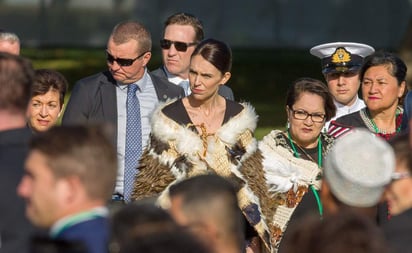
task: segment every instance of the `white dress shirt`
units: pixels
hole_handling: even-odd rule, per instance
[[[150,122],[150,116],[158,104],[159,103],[153,83],[146,69],[143,77],[135,83],[138,85],[138,90],[136,94],[139,100],[141,117],[142,137],[142,153],[147,145],[151,129]],[[126,123],[127,113],[126,109],[127,95],[127,85],[118,83],[116,88],[117,104],[118,125],[117,140],[118,173],[115,190],[116,193],[123,194],[124,176],[124,168],[125,164],[124,162],[126,139],[125,141],[126,133]]]
[[[178,76],[176,76],[167,71],[167,70],[168,69],[164,68],[165,71],[169,82],[173,83],[177,85],[178,85],[183,88],[186,96],[190,95],[191,93],[191,91],[189,81],[188,79],[184,79]]]
[[[326,122],[324,129],[323,128],[324,132],[327,132],[330,122],[342,116],[355,112],[360,110],[366,106],[363,100],[358,97],[356,97],[356,99],[354,103],[350,106],[344,105],[336,101],[334,101],[334,103],[336,107],[336,115],[330,121]]]

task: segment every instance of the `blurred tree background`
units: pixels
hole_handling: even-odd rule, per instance
[[[286,118],[284,106],[286,89],[291,82],[300,77],[307,76],[317,78],[322,80],[322,76],[320,72],[320,61],[316,58],[312,56],[305,50],[279,49],[249,49],[235,48],[233,51],[233,58],[232,77],[228,84],[233,90],[237,101],[250,102],[255,108],[259,115],[259,119],[257,136],[261,136],[274,128],[283,127],[286,122]],[[30,48],[23,48],[22,54],[32,60],[35,68],[49,68],[57,70],[63,73],[72,87],[76,81],[84,77],[98,72],[107,68],[105,60],[105,48],[38,48],[34,49]],[[149,69],[157,68],[161,63],[160,49],[155,49],[149,65]]]
[[[412,69],[412,27],[411,10],[412,0],[314,0],[310,1],[296,0],[212,0],[208,1],[190,0],[167,1],[163,0],[0,0],[0,28],[16,32],[22,40],[22,55],[32,59],[36,68],[51,68],[62,72],[72,85],[79,79],[107,68],[104,51],[107,38],[113,26],[120,21],[131,19],[143,22],[152,33],[153,41],[152,59],[148,67],[155,70],[161,63],[159,42],[164,21],[169,15],[181,11],[192,13],[203,21],[206,37],[212,37],[225,41],[232,47],[233,53],[232,79],[227,83],[233,90],[238,101],[246,101],[252,103],[260,116],[257,137],[274,128],[284,127],[286,122],[284,103],[286,89],[291,82],[300,77],[311,77],[323,80],[320,70],[320,60],[309,54],[309,49],[316,44],[337,41],[351,41],[369,44],[377,50],[387,50],[399,53]]]

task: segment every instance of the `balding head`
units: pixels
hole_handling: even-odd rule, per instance
[[[16,55],[19,55],[20,53],[20,41],[17,35],[14,33],[1,30],[0,31],[0,52],[4,52]]]

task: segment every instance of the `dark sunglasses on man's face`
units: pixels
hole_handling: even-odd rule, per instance
[[[163,49],[170,49],[171,45],[174,44],[175,49],[178,51],[182,52],[186,52],[188,47],[197,45],[197,43],[196,42],[188,43],[176,41],[166,40],[168,39],[163,39],[161,40],[160,41],[160,47]]]
[[[115,58],[115,57],[106,51],[107,61],[111,64],[113,64],[115,60],[116,61],[118,65],[123,66],[129,66],[133,64],[134,62],[135,61],[140,58],[145,54],[148,52],[144,52],[135,58],[133,59]]]

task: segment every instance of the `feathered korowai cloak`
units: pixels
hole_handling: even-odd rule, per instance
[[[257,116],[253,108],[249,104],[243,103],[243,110],[222,125],[214,135],[202,139],[195,131],[191,130],[189,126],[181,125],[164,114],[161,105],[154,113],[152,119],[152,129],[150,143],[143,154],[139,164],[140,171],[136,177],[132,195],[132,199],[141,199],[147,197],[158,197],[158,202],[162,207],[167,207],[169,203],[168,194],[168,187],[181,180],[201,174],[214,173],[224,177],[236,185],[240,208],[248,221],[257,231],[266,248],[270,250],[268,227],[265,222],[265,218],[262,214],[260,196],[267,198],[268,194],[263,172],[253,168],[241,169],[242,163],[246,161],[251,162],[251,158],[257,151],[257,142],[253,135],[257,122]]]
[[[270,209],[262,208],[270,233],[270,242],[272,246],[272,252],[277,252],[278,247],[292,215],[298,205],[311,186],[319,191],[321,184],[321,177],[322,171],[315,162],[310,161],[294,157],[293,151],[287,143],[287,138],[285,134],[278,130],[273,130],[259,142],[259,151],[262,157],[260,164],[263,168],[270,199],[267,203],[271,204]],[[327,154],[333,143],[333,139],[327,135],[322,133],[321,138],[323,148],[322,151],[323,155]],[[244,166],[248,165],[245,162]]]

